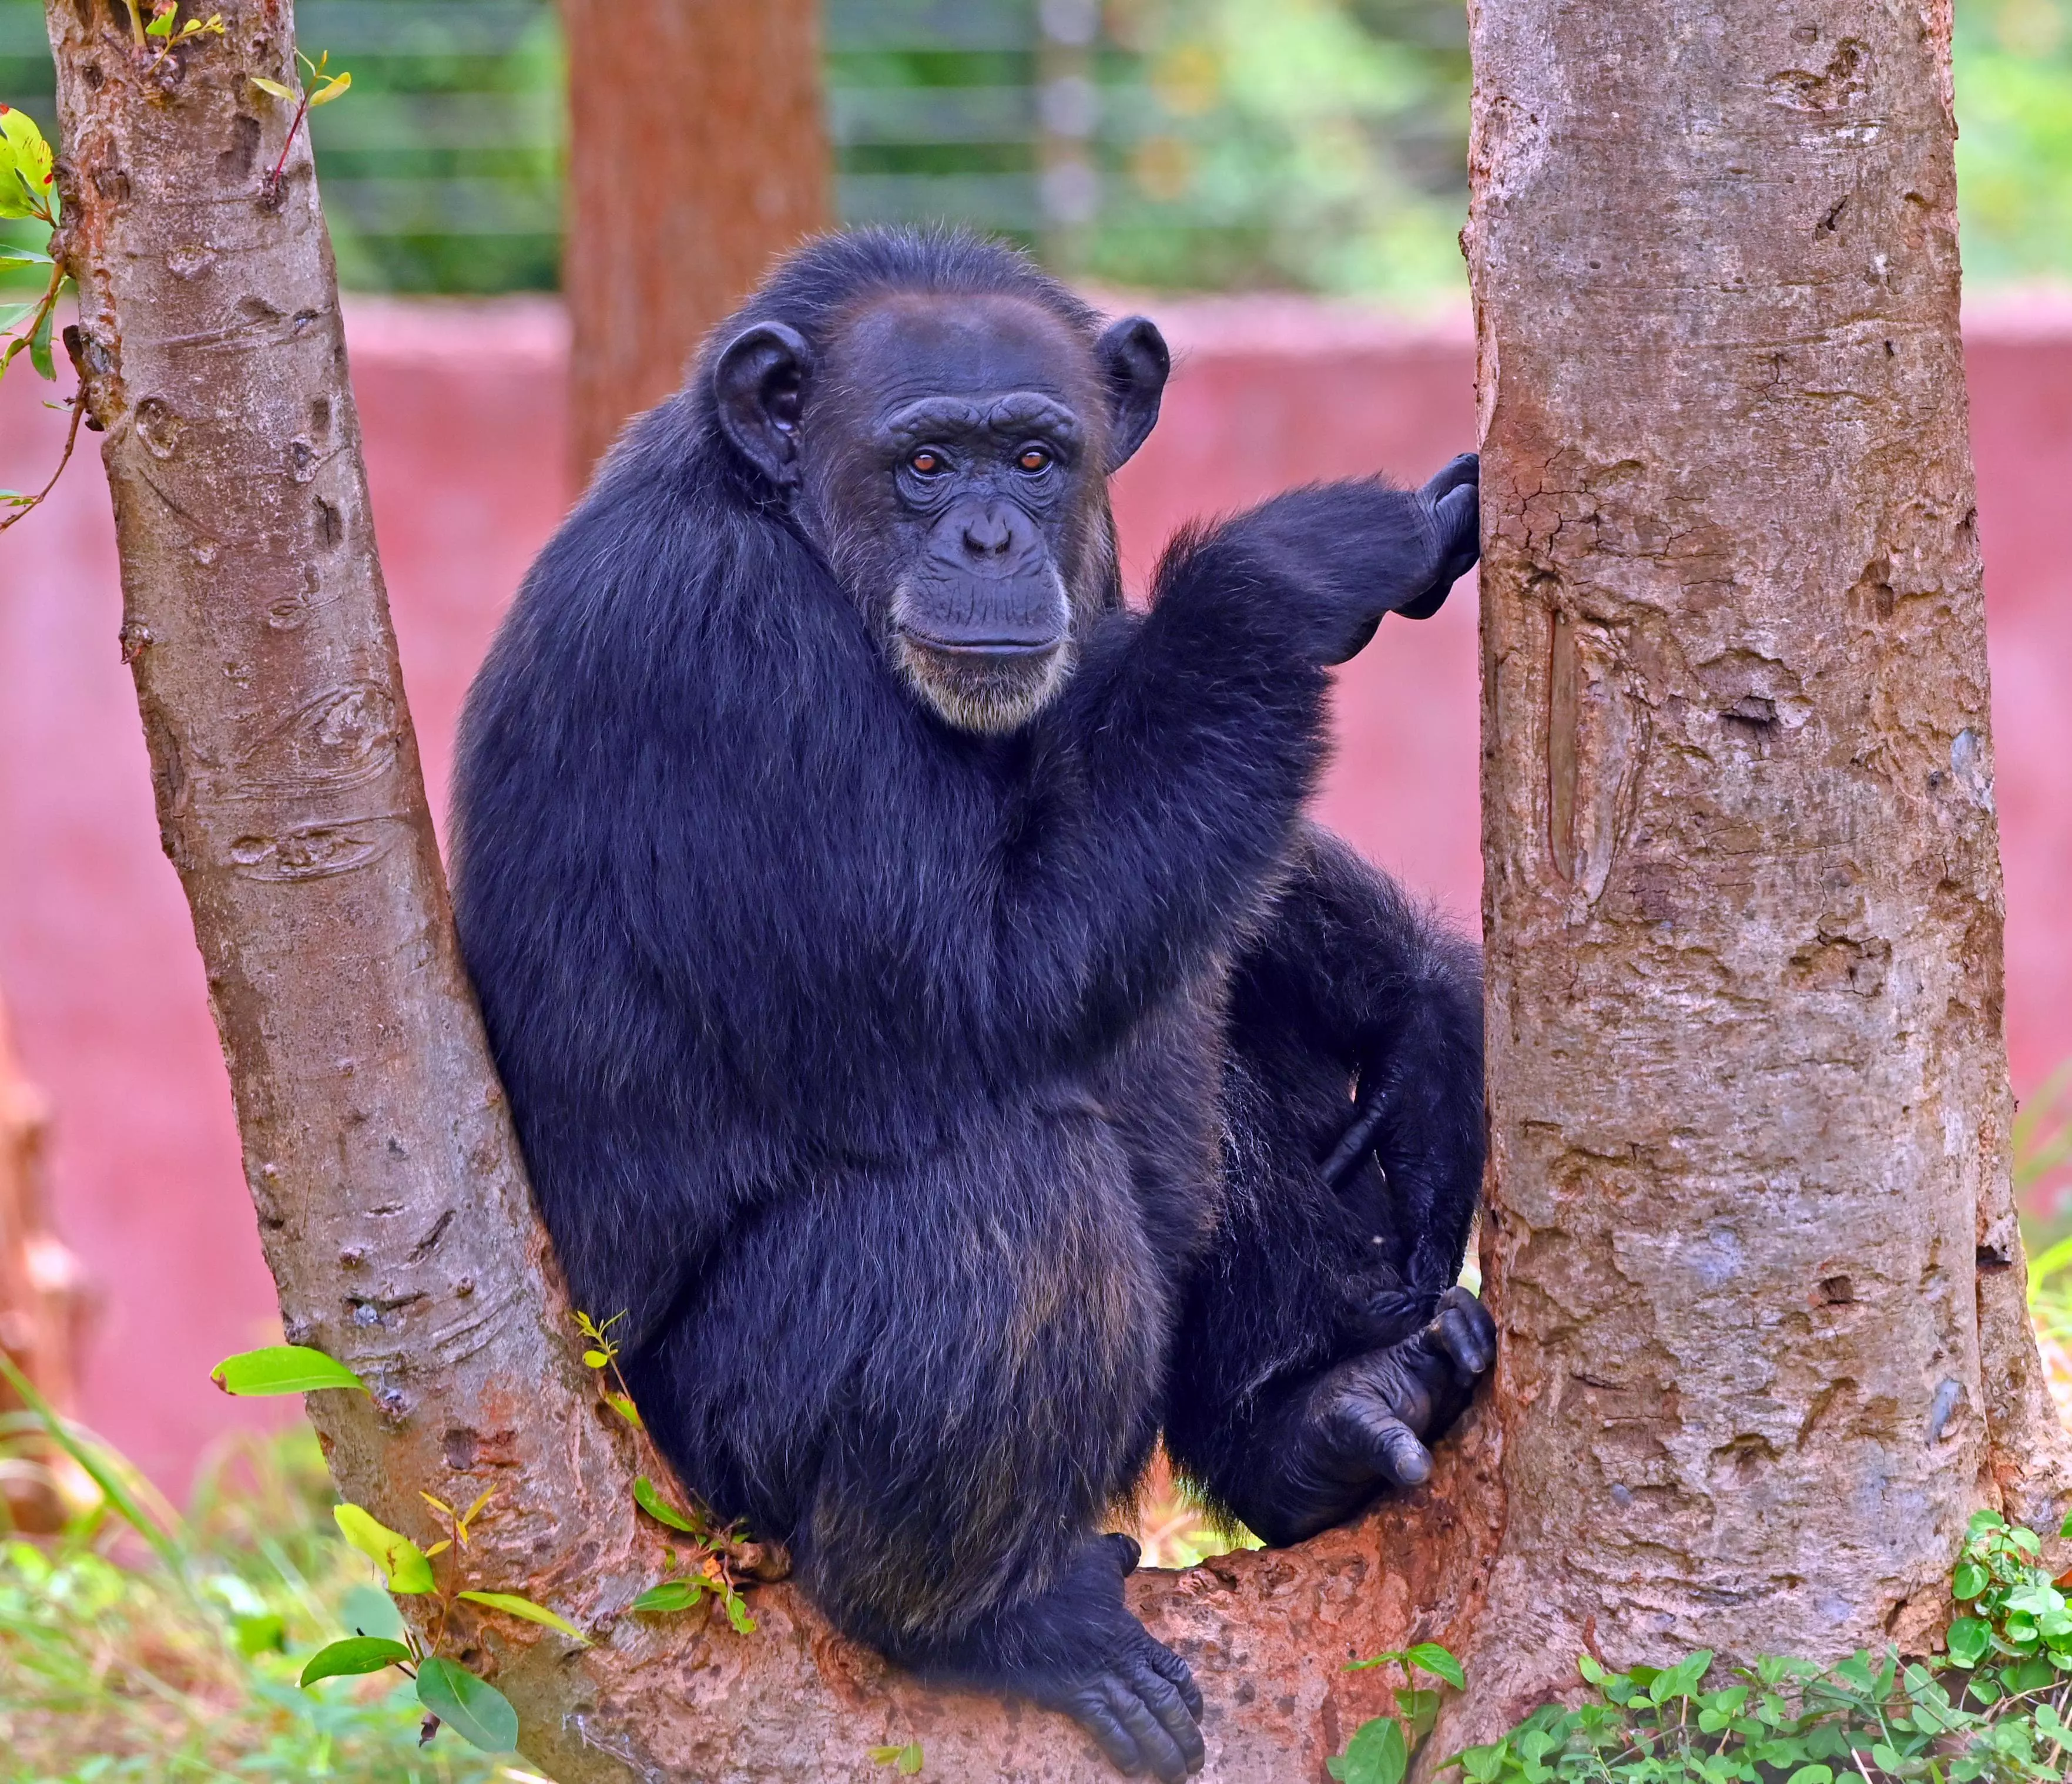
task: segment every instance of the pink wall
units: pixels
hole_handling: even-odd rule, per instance
[[[86,1417],[162,1480],[178,1482],[203,1441],[233,1422],[281,1415],[224,1400],[204,1379],[218,1357],[266,1337],[274,1311],[241,1179],[226,1086],[178,883],[158,851],[133,693],[116,647],[119,598],[105,488],[88,442],[47,508],[0,538],[0,984],[12,1003],[26,1065],[55,1099],[52,1199],[104,1297],[97,1337],[84,1375]],[[561,321],[545,301],[486,305],[359,304],[348,325],[380,536],[410,696],[437,805],[442,805],[455,710],[498,612],[562,508]],[[2072,878],[2072,800],[2059,790],[2072,750],[2072,578],[2064,541],[2072,508],[2072,314],[2030,308],[1978,319],[1969,350],[1988,563],[2001,808],[2009,892],[2009,1027],[2017,1084],[2032,1084],[2072,1049],[2072,928],[2060,916]],[[1420,330],[1289,299],[1161,306],[1179,362],[1161,428],[1117,490],[1127,564],[1139,582],[1165,533],[1180,519],[1236,506],[1296,480],[1381,468],[1417,479],[1472,441],[1471,347],[1462,323]],[[1388,623],[1374,647],[1342,674],[1338,754],[1322,803],[1326,818],[1472,925],[1478,898],[1474,610],[1470,588],[1427,623]],[[47,393],[18,370],[0,388],[0,485],[39,483],[56,449],[60,417],[37,406]]]

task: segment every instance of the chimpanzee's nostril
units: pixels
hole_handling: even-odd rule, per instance
[[[1013,542],[1014,531],[1005,514],[997,509],[990,508],[966,518],[963,528],[964,543],[968,551],[980,557],[996,557],[1004,554]]]

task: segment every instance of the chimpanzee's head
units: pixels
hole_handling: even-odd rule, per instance
[[[706,363],[719,427],[754,473],[783,498],[876,630],[892,667],[945,721],[975,732],[1005,732],[1026,722],[1062,684],[1086,619],[1120,598],[1105,479],[1141,446],[1156,420],[1169,364],[1166,345],[1149,321],[1132,317],[1099,332],[1092,313],[1013,251],[965,236],[866,232],[819,241],[785,265],[734,320]]]

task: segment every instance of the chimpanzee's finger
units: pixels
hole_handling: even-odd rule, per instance
[[[1432,1457],[1412,1430],[1379,1394],[1364,1388],[1349,1392],[1341,1409],[1334,1437],[1343,1460],[1401,1487],[1419,1486],[1431,1475]]]
[[[1189,1768],[1177,1741],[1140,1694],[1133,1679],[1124,1672],[1104,1674],[1101,1681],[1106,1700],[1117,1721],[1128,1733],[1143,1762],[1165,1784],[1182,1784]],[[1169,1686],[1157,1680],[1171,1696],[1171,1709],[1190,1729],[1194,1725]],[[1156,1678],[1143,1668],[1145,1678]]]
[[[1122,1722],[1108,1688],[1110,1682],[1104,1676],[1074,1692],[1062,1706],[1092,1735],[1111,1762],[1124,1774],[1135,1775],[1142,1771],[1144,1761],[1137,1741]]]
[[[1194,1713],[1175,1685],[1155,1668],[1147,1651],[1130,1655],[1120,1665],[1124,1680],[1148,1708],[1177,1751],[1186,1772],[1198,1771],[1205,1758],[1205,1749]]]
[[[1186,1662],[1175,1652],[1153,1639],[1147,1638],[1149,1642],[1146,1657],[1153,1667],[1177,1687],[1192,1715],[1198,1719],[1203,1707],[1203,1700]]]
[[[1462,1301],[1445,1300],[1425,1333],[1462,1374],[1473,1379],[1485,1372],[1494,1361],[1494,1328],[1487,1313],[1470,1297],[1462,1297]]]
[[[1478,454],[1471,452],[1460,454],[1450,460],[1424,485],[1420,493],[1434,502],[1463,484],[1478,483],[1479,470]]]

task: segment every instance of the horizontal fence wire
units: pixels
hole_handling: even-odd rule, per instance
[[[1261,158],[1286,154],[1223,103],[1246,55],[1205,43],[1218,10],[1202,0],[822,0],[822,49],[838,212],[846,222],[948,220],[1005,234],[1035,247],[1059,269],[1149,283],[1305,283],[1301,267],[1274,261],[1270,240],[1300,220],[1301,177]],[[353,75],[352,92],[309,121],[343,282],[364,289],[464,291],[552,287],[558,280],[565,129],[560,20],[552,0],[300,0],[295,10],[302,49]],[[1420,32],[1460,61],[1458,88],[1432,104],[1395,105],[1384,130],[1416,180],[1462,191],[1466,43],[1457,0],[1342,0],[1350,13],[1385,14],[1415,55]],[[0,0],[0,97],[52,127],[52,81],[40,0]],[[1302,225],[1320,241],[1346,236],[1350,225],[1326,209]],[[1358,169],[1334,175],[1325,156],[1324,182],[1359,187]],[[1148,17],[1162,21],[1163,36],[1127,24]],[[181,16],[206,12],[205,0],[184,0]]]

